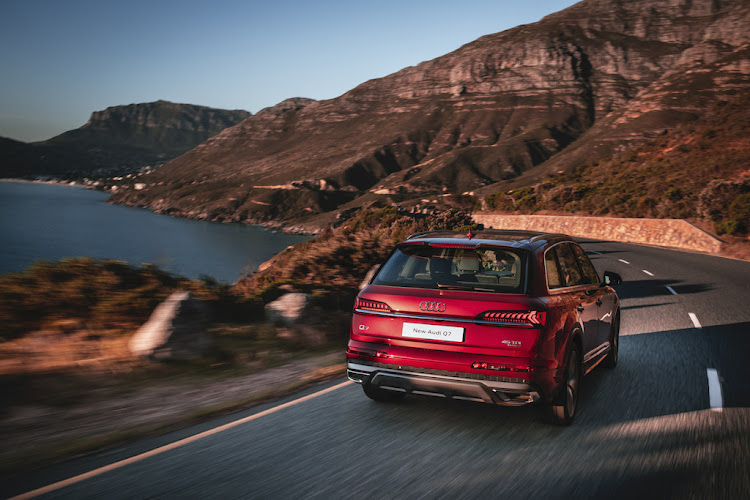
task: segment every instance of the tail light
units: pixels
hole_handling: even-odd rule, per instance
[[[366,311],[379,312],[383,312],[392,313],[393,311],[387,304],[382,302],[364,299],[357,297],[354,305],[355,310]]]
[[[546,312],[533,310],[531,311],[486,311],[477,316],[475,319],[477,321],[500,324],[506,326],[514,326],[512,325],[537,327],[544,326],[546,321]]]

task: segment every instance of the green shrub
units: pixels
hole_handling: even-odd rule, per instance
[[[489,210],[495,210],[507,212],[511,212],[515,210],[515,205],[512,197],[504,192],[498,192],[487,196],[485,199],[485,204]]]
[[[662,195],[661,199],[663,200],[676,201],[680,200],[683,196],[682,192],[679,188],[675,187],[671,187]]]
[[[512,196],[515,202],[516,208],[524,212],[534,212],[537,208],[537,201],[535,187],[527,186],[518,189],[512,192]]]
[[[718,235],[726,234],[733,235],[744,234],[747,229],[745,225],[740,221],[732,219],[734,220],[730,220],[722,221],[715,223],[715,230]]]
[[[736,199],[729,205],[729,214],[730,218],[746,225],[750,222],[750,193],[745,193],[736,197]]]

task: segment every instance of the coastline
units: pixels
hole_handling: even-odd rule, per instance
[[[243,219],[241,220],[237,217],[210,217],[204,212],[196,213],[173,209],[169,208],[165,209],[156,208],[143,204],[131,203],[127,201],[112,201],[112,195],[105,201],[110,204],[144,209],[156,214],[197,221],[227,224],[237,224],[249,226],[260,226],[270,231],[293,235],[310,236],[314,236],[321,232],[324,228],[312,223],[289,223],[278,221],[274,221],[254,219]]]
[[[26,179],[20,178],[0,178],[0,182],[14,183],[31,184],[35,184],[58,185],[72,187],[79,187],[87,189],[96,189],[95,186],[88,185],[74,181],[63,181],[50,179],[50,180],[33,179],[33,180]]]
[[[314,224],[287,223],[276,221],[269,221],[248,219],[244,220],[221,218],[208,218],[200,214],[196,215],[184,212],[170,212],[153,208],[147,205],[142,205],[123,202],[115,202],[111,201],[114,192],[102,188],[98,185],[93,183],[89,184],[77,181],[64,181],[56,179],[43,180],[39,179],[7,178],[0,178],[0,182],[27,184],[57,185],[61,186],[81,188],[104,192],[110,195],[105,201],[110,204],[145,209],[157,215],[163,215],[197,221],[260,226],[270,231],[293,235],[314,236],[324,229]]]

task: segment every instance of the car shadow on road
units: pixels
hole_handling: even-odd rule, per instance
[[[616,250],[606,250],[603,249],[599,250],[587,250],[586,253],[587,255],[595,257],[598,255],[602,255],[618,253],[622,253],[622,251]]]
[[[750,386],[746,382],[747,367],[746,354],[750,349],[750,321],[732,324],[631,335],[620,338],[620,356],[617,368],[608,370],[598,367],[586,377],[580,415],[585,424],[608,425],[614,423],[706,409],[710,408],[707,368],[716,369],[722,379],[723,407],[750,407]]]
[[[682,280],[652,279],[644,279],[642,280],[624,280],[622,284],[617,286],[616,290],[620,299],[642,298],[652,296],[668,296],[673,294],[665,287],[669,286],[679,294],[691,294],[707,292],[714,289],[714,287],[706,284],[688,283]]]
[[[636,305],[626,306],[622,306],[621,305],[620,310],[630,310],[648,308],[653,307],[657,307],[666,306],[674,304],[674,302],[661,302],[663,303],[647,304]]]

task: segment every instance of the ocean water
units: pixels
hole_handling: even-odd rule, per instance
[[[84,256],[122,260],[134,265],[150,263],[170,272],[192,278],[209,276],[226,283],[233,283],[243,274],[257,269],[259,265],[290,245],[304,241],[310,237],[272,232],[262,227],[188,220],[153,213],[144,209],[106,204],[108,194],[79,187],[36,183],[0,182],[0,274],[22,270],[38,259],[57,260],[66,257]]]

